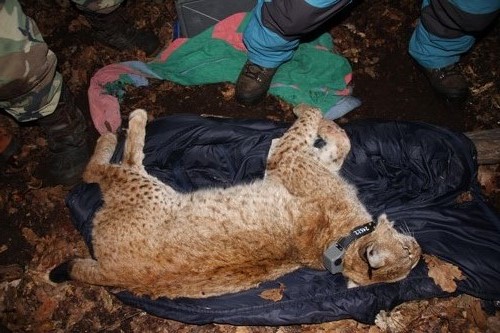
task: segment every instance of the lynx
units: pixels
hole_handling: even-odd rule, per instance
[[[350,142],[345,132],[332,121],[324,120],[319,110],[301,104],[293,109],[298,118],[280,140],[269,156],[265,178],[226,188],[210,188],[188,193],[179,193],[146,172],[142,163],[147,117],[145,110],[138,109],[130,114],[128,136],[125,144],[123,160],[119,165],[109,163],[117,142],[116,135],[109,133],[99,138],[93,155],[84,174],[84,181],[98,183],[102,191],[104,204],[94,217],[92,239],[95,258],[70,260],[56,267],[49,275],[53,282],[60,282],[71,279],[91,284],[124,288],[137,294],[153,297],[207,297],[246,290],[302,267],[324,269],[322,257],[325,249],[355,228],[370,222],[372,218],[358,198],[355,188],[339,175],[339,170],[350,149]],[[355,240],[345,251],[343,273],[352,286],[400,280],[406,276],[419,260],[422,251],[413,237],[397,231],[383,213],[378,219],[373,231]]]

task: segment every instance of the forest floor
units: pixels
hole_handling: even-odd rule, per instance
[[[55,286],[48,281],[47,274],[51,267],[70,257],[87,255],[85,244],[71,222],[64,200],[69,189],[61,186],[43,187],[40,180],[33,175],[36,165],[47,155],[47,144],[39,129],[31,124],[23,124],[16,129],[23,141],[22,150],[14,162],[0,173],[0,332],[272,332],[381,332],[385,325],[367,325],[348,320],[312,325],[296,325],[277,327],[243,327],[213,324],[197,326],[151,316],[142,311],[125,305],[111,295],[105,288],[71,283]],[[336,50],[350,61],[353,71],[354,95],[362,101],[362,105],[337,121],[341,124],[367,118],[422,121],[464,132],[500,128],[500,66],[498,62],[500,22],[496,22],[478,41],[472,51],[463,57],[461,65],[471,84],[471,96],[462,103],[449,102],[436,95],[407,52],[408,41],[419,15],[420,1],[382,1],[361,1],[329,24],[327,30],[332,34]],[[37,23],[48,44],[58,57],[58,68],[87,116],[90,128],[92,127],[88,111],[87,90],[91,78],[97,70],[109,64],[131,60],[149,61],[141,52],[119,52],[93,41],[88,21],[67,0],[45,1],[22,0],[23,8]],[[261,118],[289,122],[294,120],[289,104],[270,96],[257,106],[245,107],[233,101],[234,85],[226,83],[197,86],[180,86],[168,81],[152,80],[147,87],[130,89],[121,105],[123,118],[136,107],[144,108],[154,117],[184,112],[242,118]],[[411,332],[500,332],[500,314],[488,315],[481,309],[481,301],[467,294],[456,297],[409,302],[392,311],[397,322],[392,330]],[[172,30],[176,17],[174,1],[135,0],[127,3],[127,16],[137,27],[151,29],[160,37],[165,48],[172,40]],[[485,197],[500,211],[499,165],[484,168],[489,172],[483,183]],[[88,135],[94,144],[97,133],[93,128]]]

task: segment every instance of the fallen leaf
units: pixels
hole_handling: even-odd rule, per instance
[[[280,286],[278,288],[270,289],[263,291],[260,295],[260,297],[264,299],[269,300],[276,302],[280,301],[282,299],[284,290],[285,290],[285,285],[281,283],[280,282]]]
[[[455,291],[457,287],[456,280],[461,280],[465,279],[460,269],[456,266],[452,264],[446,262],[434,256],[428,255],[423,255],[424,259],[427,264],[428,268],[428,276],[432,278],[435,284],[439,286],[443,290],[450,293]]]
[[[13,264],[13,265],[0,266],[0,282],[8,281],[12,281],[21,278],[24,272],[22,267],[21,266],[17,264]]]
[[[303,333],[320,333],[343,332],[366,332],[369,326],[363,324],[359,327],[360,324],[354,320],[350,319],[340,320],[318,324],[308,325],[302,325],[300,332]],[[381,330],[375,331],[369,329],[372,333],[379,333]]]
[[[497,165],[480,165],[478,168],[478,174],[477,178],[481,186],[483,193],[488,196],[493,194],[496,190],[500,188],[500,167]]]
[[[473,95],[481,94],[493,87],[495,86],[494,82],[489,82],[479,87],[473,88],[471,88],[471,91]]]
[[[48,320],[52,317],[54,312],[58,305],[58,301],[54,298],[53,298],[48,295],[44,291],[39,289],[36,293],[38,300],[41,304],[35,309],[34,317],[35,321],[39,322],[43,322]]]
[[[473,196],[471,192],[470,191],[467,191],[460,193],[456,199],[456,201],[459,205],[460,204],[467,202],[471,202],[473,200]]]
[[[376,78],[377,74],[376,73],[375,68],[374,66],[364,67],[364,72],[370,76],[370,77],[375,78]]]
[[[251,333],[250,329],[247,327],[241,326],[237,326],[239,327],[236,327],[235,333]]]
[[[226,85],[220,90],[224,100],[228,101],[234,98],[235,92],[235,90],[234,85]]]
[[[495,316],[489,317],[487,320],[487,324],[488,332],[500,332],[500,311],[497,311]]]
[[[22,234],[23,236],[30,245],[35,246],[39,242],[40,238],[32,229],[28,228],[24,227],[26,228],[22,228]]]
[[[467,316],[472,320],[474,324],[478,326],[482,331],[486,331],[487,325],[487,317],[481,306],[481,302],[477,299],[473,298],[466,298],[465,306],[468,314]]]

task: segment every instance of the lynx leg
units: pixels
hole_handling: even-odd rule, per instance
[[[111,133],[107,133],[98,138],[94,152],[87,166],[83,175],[83,180],[90,183],[93,182],[97,182],[100,178],[103,167],[101,166],[109,164],[111,158],[114,152],[117,143],[117,139],[115,134]]]
[[[145,129],[147,121],[147,114],[145,110],[141,109],[136,109],[130,114],[129,119],[129,126],[127,138],[125,143],[124,154],[122,163],[131,167],[136,167],[143,170],[143,166],[144,152],[143,152],[145,137]]]
[[[276,168],[280,163],[285,161],[289,157],[305,154],[310,150],[317,137],[318,129],[322,117],[321,110],[302,104],[294,108],[294,113],[299,117],[290,128],[285,133],[280,140],[271,156],[269,158],[267,168],[269,170]]]

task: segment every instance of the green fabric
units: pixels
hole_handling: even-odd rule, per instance
[[[119,79],[113,82],[106,83],[104,87],[107,93],[107,94],[112,95],[118,98],[119,102],[123,101],[126,92],[125,87],[128,85],[135,85],[135,83],[128,74],[120,74]]]
[[[224,82],[235,82],[238,75],[246,59],[245,53],[237,50],[225,41],[212,38],[213,27],[190,39],[171,54],[165,62],[152,62],[148,64],[149,68],[161,77],[183,85],[195,85]]]
[[[293,105],[304,103],[318,107],[325,113],[342,98],[335,93],[347,88],[344,77],[352,71],[349,63],[346,58],[333,53],[333,43],[330,34],[324,34],[309,43],[301,43],[291,60],[283,64],[278,70],[273,79],[269,93],[280,97]],[[225,41],[212,37],[213,27],[188,40],[170,55],[166,61],[162,62],[157,60],[146,64],[150,69],[161,78],[175,82],[182,85],[198,85],[223,82],[235,82],[246,60],[246,54],[236,49]],[[239,29],[248,21],[244,20]]]
[[[345,81],[345,76],[352,72],[351,67],[347,59],[339,55],[332,53],[333,47],[331,36],[327,34],[323,34],[317,39],[308,43],[301,43],[291,60],[280,67],[274,77],[270,91],[271,93],[280,97],[294,105],[304,103],[319,107],[323,112],[327,112],[330,108],[336,104],[342,96],[336,95],[337,91],[343,90],[348,87]],[[320,48],[325,46],[326,50]]]

